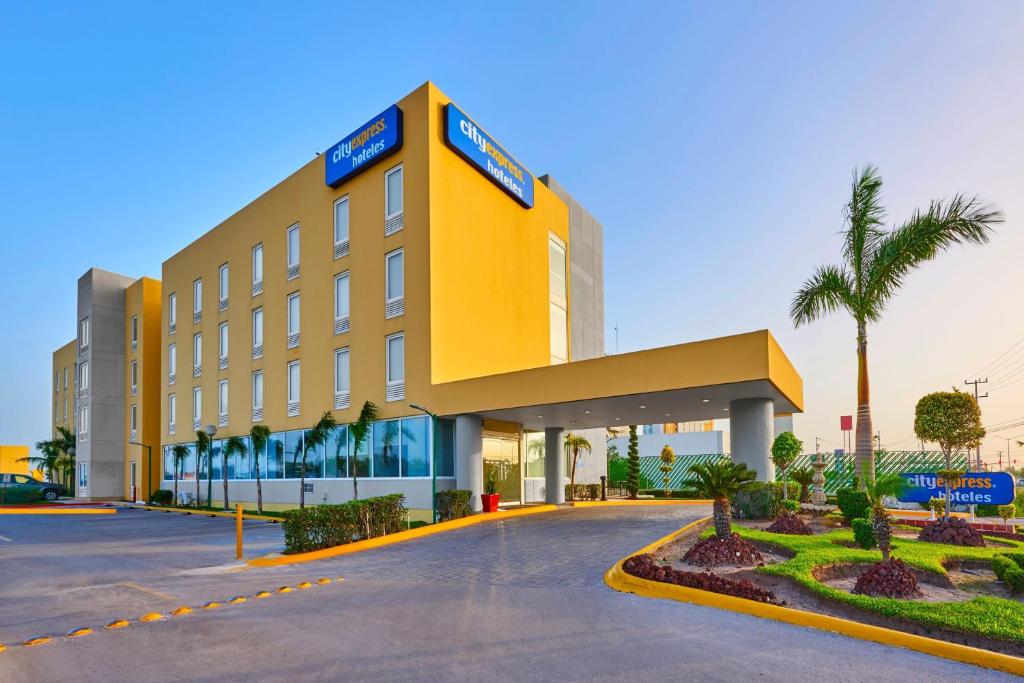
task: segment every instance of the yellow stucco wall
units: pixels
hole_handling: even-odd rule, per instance
[[[51,381],[51,436],[57,436],[56,427],[61,426],[74,431],[76,405],[75,400],[75,394],[77,363],[77,340],[73,340],[53,352],[52,360]],[[65,417],[64,410],[65,401],[67,406],[67,413]],[[65,373],[67,377],[66,387],[64,381]]]
[[[137,462],[137,495],[141,499],[148,495],[147,476],[153,491],[159,488],[161,473],[160,431],[161,323],[162,298],[160,281],[144,277],[133,283],[125,292],[125,329],[124,333],[125,363],[124,375],[126,404],[124,430],[125,449],[124,466],[124,497],[129,500],[131,495],[130,462]],[[133,440],[130,428],[130,413],[132,404],[137,408],[137,430]],[[134,316],[138,318],[138,338],[134,351],[131,342],[131,321]],[[131,361],[137,361],[137,387],[134,396],[131,390]],[[152,473],[149,467],[149,455],[145,448],[130,444],[132,440],[151,446],[154,451]]]
[[[30,456],[30,447],[26,445],[0,445],[0,473],[13,474],[28,474],[38,479],[43,479],[42,472],[38,470],[32,470],[29,462],[21,460]]]

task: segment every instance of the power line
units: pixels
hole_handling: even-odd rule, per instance
[[[992,367],[1001,360],[1008,354],[1015,349],[1024,345],[1024,337],[1023,337],[1001,354],[991,361],[979,371],[973,374],[975,376],[979,376],[986,372],[991,371]]]
[[[990,396],[987,391],[984,395],[979,395],[978,390],[978,384],[987,384],[989,380],[987,377],[984,379],[977,378],[973,380],[965,380],[964,385],[973,385],[974,389],[974,394],[977,404],[979,399]],[[976,448],[976,459],[979,470],[980,469],[981,463],[981,457],[980,442]]]

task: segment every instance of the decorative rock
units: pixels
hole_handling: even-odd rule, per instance
[[[924,527],[919,534],[919,540],[923,541],[975,547],[981,547],[985,545],[982,535],[965,520],[960,518],[951,518],[947,521],[939,520]]]
[[[861,594],[877,597],[900,598],[904,599],[918,597],[922,595],[915,576],[902,561],[892,558],[887,562],[881,562],[871,565],[858,579],[852,593]]]
[[[758,566],[764,564],[764,558],[752,544],[734,533],[728,538],[723,540],[715,536],[701,540],[688,550],[683,559],[684,562],[704,567],[713,567],[726,565],[741,566]]]

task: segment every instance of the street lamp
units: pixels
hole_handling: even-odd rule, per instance
[[[152,446],[135,441],[130,441],[130,444],[140,446],[146,448],[148,452],[147,481],[147,502],[152,501]]]
[[[431,503],[432,505],[432,523],[437,523],[436,480],[437,480],[436,446],[437,442],[436,434],[437,422],[437,416],[426,408],[418,404],[410,403],[409,407],[424,413],[431,418],[431,467],[432,489]]]
[[[208,481],[207,494],[207,505],[212,508],[212,441],[218,430],[214,424],[209,424],[204,427],[203,431],[208,435],[210,442],[207,446],[207,477]],[[199,455],[197,451],[197,470],[196,475],[198,480],[199,472]],[[197,506],[199,505],[199,501],[197,501]]]

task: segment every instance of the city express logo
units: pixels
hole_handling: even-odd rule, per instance
[[[395,153],[401,148],[403,140],[402,128],[402,110],[396,105],[392,105],[325,152],[325,183],[331,187],[336,187],[378,162]]]
[[[528,171],[489,136],[481,130],[477,124],[453,104],[449,103],[446,107],[445,118],[445,138],[447,145],[524,207],[532,208],[534,204],[534,178]]]
[[[950,481],[950,499],[955,504],[1008,504],[1014,501],[1015,493],[1015,483],[1011,474],[1004,472],[975,472],[962,474],[958,479]],[[931,498],[944,498],[946,481],[936,473],[901,473],[910,488],[900,497],[900,501],[926,503]]]

